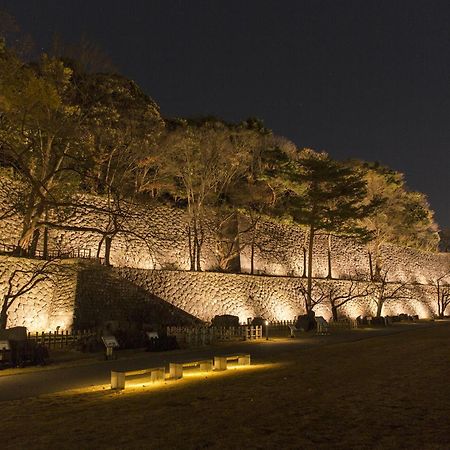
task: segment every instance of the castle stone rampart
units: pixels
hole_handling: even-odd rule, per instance
[[[189,251],[187,231],[187,217],[183,210],[165,206],[138,206],[123,202],[121,206],[123,212],[119,230],[112,239],[110,261],[113,266],[149,269],[168,269],[189,270]],[[67,251],[80,249],[94,256],[98,253],[100,257],[104,257],[105,245],[102,233],[110,229],[111,219],[106,198],[96,196],[85,196],[77,200],[88,206],[66,211],[65,216],[59,218],[59,224],[69,225],[73,229],[51,229],[49,233],[49,249]],[[303,272],[303,249],[306,243],[305,231],[299,226],[278,224],[267,221],[259,224],[257,236],[258,244],[255,248],[254,267],[256,273],[271,275],[288,275],[301,276]],[[450,270],[450,253],[427,253],[415,249],[388,245],[383,245],[381,255],[383,270],[387,270],[389,280],[424,284],[432,282]],[[351,239],[333,237],[331,244],[332,278],[369,278],[369,261],[367,248]],[[0,176],[0,206],[11,213],[0,219],[0,243],[15,244],[19,239],[21,227],[21,217],[11,209],[12,203],[18,200],[20,189],[18,182],[6,176]],[[202,255],[202,269],[212,270],[218,267],[218,242],[213,221],[206,225]],[[314,277],[326,277],[328,270],[327,255],[328,237],[323,235],[315,237],[313,271]],[[246,245],[240,251],[240,264],[242,272],[250,272],[250,246]],[[250,238],[244,234],[240,237],[240,243],[250,242]],[[248,227],[244,219],[240,219],[240,229],[244,230]]]

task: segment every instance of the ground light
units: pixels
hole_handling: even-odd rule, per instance
[[[183,379],[175,380],[166,379],[165,381],[152,382],[149,376],[127,381],[126,390],[111,390],[109,384],[105,384],[76,389],[66,391],[58,393],[58,395],[71,396],[88,394],[96,395],[101,394],[104,400],[109,400],[126,395],[136,395],[180,387],[190,387],[202,380],[208,380],[216,378],[235,376],[240,374],[259,371],[277,369],[285,364],[280,363],[271,363],[267,364],[257,364],[245,366],[241,366],[236,364],[229,364],[227,371],[213,371],[207,372],[195,370],[186,370],[183,375]]]

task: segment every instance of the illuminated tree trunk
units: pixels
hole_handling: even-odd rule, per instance
[[[305,247],[302,248],[303,252],[303,270],[302,277],[305,278],[306,278],[307,274],[306,269],[307,271],[307,251]]]
[[[372,255],[370,251],[368,252],[369,266],[370,280],[373,281],[374,281],[374,275],[373,266]]]
[[[254,265],[255,247],[255,233],[253,230],[252,236],[251,247],[250,266],[250,274],[253,275],[254,273]]]
[[[377,308],[376,317],[381,317],[382,311],[384,305],[384,301],[380,299],[377,303]]]
[[[48,258],[48,226],[46,225],[44,226],[43,241],[43,258],[46,259]],[[44,218],[46,223],[48,221],[48,217],[47,208],[45,210],[45,214]]]
[[[328,236],[327,261],[328,265],[328,272],[327,277],[328,279],[332,279],[332,273],[331,254],[331,241],[332,237],[330,233]]]
[[[314,240],[315,230],[313,226],[314,225],[310,225],[309,232],[308,258],[307,279],[307,288],[306,309],[308,313],[312,308],[312,270],[313,252]]]
[[[190,271],[195,271],[195,245],[193,241],[191,226],[189,224],[187,228],[188,240],[189,257],[190,265]]]
[[[110,266],[110,258],[111,246],[113,237],[111,236],[106,236],[105,239],[105,264],[106,266]]]

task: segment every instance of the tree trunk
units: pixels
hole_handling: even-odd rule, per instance
[[[29,230],[31,226],[34,207],[35,207],[35,200],[36,196],[33,190],[29,195],[22,225],[22,231],[21,236],[19,240],[18,245],[20,248],[20,256],[24,254],[28,249],[23,248],[23,241]]]
[[[193,245],[192,238],[191,227],[189,224],[187,228],[188,240],[189,257],[190,265],[190,271],[194,271],[195,269],[195,246]]]
[[[438,306],[438,317],[442,320],[444,316],[444,312],[443,303],[441,307],[440,283],[438,279],[437,284],[437,288]]]
[[[307,285],[307,290],[306,309],[308,313],[312,308],[312,272],[313,250],[315,230],[312,224],[309,229],[309,237],[308,254]]]
[[[374,277],[376,281],[377,281],[381,280],[382,276],[381,275],[381,263],[377,258],[375,266],[375,272]]]
[[[197,236],[196,239],[195,243],[196,247],[196,271],[201,271],[201,245],[200,241]]]
[[[305,278],[306,278],[307,274],[306,275],[307,265],[307,251],[305,247],[302,248],[303,252],[303,270],[302,277]]]
[[[204,237],[203,226],[200,218],[197,218],[196,233],[196,242],[195,240],[196,248],[196,271],[202,271],[201,264],[201,252],[204,239]]]
[[[377,304],[377,308],[376,317],[381,317],[382,311],[384,305],[384,301],[383,300],[379,300]]]
[[[29,250],[29,255],[31,256],[35,256],[36,254],[37,249],[40,236],[40,231],[39,229],[35,229],[33,233],[33,236]]]
[[[377,244],[375,254],[375,264],[374,277],[375,281],[379,281],[382,279],[381,272],[382,264],[380,252],[381,252],[380,246],[381,245]]]
[[[338,310],[337,306],[333,305],[332,306],[332,315],[333,321],[338,321]]]
[[[101,241],[100,239],[97,249],[97,251],[96,255],[97,259],[100,259],[100,255],[102,246],[105,239],[105,235],[102,235]]]
[[[110,266],[110,258],[111,246],[113,237],[111,236],[105,236],[105,264],[106,266]]]
[[[252,238],[251,247],[250,265],[250,274],[253,275],[254,273],[254,261],[255,247],[254,238]]]
[[[374,275],[373,266],[372,255],[370,251],[368,253],[369,262],[370,280],[373,281],[374,281]]]
[[[327,279],[332,279],[332,273],[331,254],[331,234],[329,234],[328,237],[327,259],[328,268]]]
[[[2,308],[0,312],[0,329],[6,329],[7,325],[8,318],[7,309],[8,309],[7,304],[7,299],[4,299],[3,302]]]
[[[48,227],[46,226],[44,227],[43,240],[43,257],[44,259],[48,259]]]

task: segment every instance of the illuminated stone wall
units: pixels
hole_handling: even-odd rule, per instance
[[[303,272],[303,249],[307,244],[305,231],[299,227],[266,222],[261,225],[258,234],[258,242],[263,244],[255,247],[254,265],[255,273],[274,275],[288,275],[301,276]],[[450,253],[435,253],[423,252],[415,249],[389,245],[383,245],[381,254],[382,268],[388,271],[388,279],[394,281],[427,284],[446,273],[450,270]],[[369,278],[370,274],[369,261],[367,248],[351,239],[333,237],[331,242],[332,264],[332,278],[361,278]],[[314,244],[313,276],[321,278],[327,276],[328,272],[327,251],[328,247],[328,236],[316,236]],[[250,273],[250,246],[245,246],[241,253],[241,271]],[[250,237],[245,237],[241,240],[250,242]],[[245,229],[246,225],[244,221],[240,228]]]
[[[115,266],[148,269],[168,269],[189,270],[189,257],[186,214],[181,210],[165,206],[143,207],[122,203],[121,207],[125,218],[120,225],[123,230],[113,237],[110,262]],[[260,225],[257,237],[258,243],[255,249],[254,267],[256,273],[271,275],[289,275],[300,276],[303,272],[303,247],[305,243],[305,232],[299,227],[265,222]],[[92,208],[80,208],[75,211],[65,211],[65,217],[59,218],[61,223],[74,227],[82,227],[84,231],[66,230],[51,230],[49,234],[49,248],[65,251],[80,249],[87,254],[96,255],[102,238],[100,231],[106,230],[111,219],[107,211],[107,201],[102,197],[86,196],[81,200]],[[386,245],[382,251],[383,268],[389,270],[389,280],[415,282],[426,284],[442,275],[450,269],[450,254],[427,253],[412,249]],[[332,273],[334,278],[349,278],[357,275],[368,278],[369,272],[368,249],[350,239],[332,238]],[[214,232],[215,226],[212,219],[205,228],[205,239],[202,256],[202,266],[204,270],[211,270],[218,266],[217,238]],[[15,244],[20,236],[21,219],[17,214],[0,214],[0,243]],[[20,200],[20,191],[18,183],[0,173],[0,204],[5,212],[11,209],[11,204]],[[327,236],[318,236],[315,241],[313,269],[316,277],[327,276]],[[250,272],[250,246],[246,245],[241,251],[240,262],[242,272]],[[240,245],[251,239],[244,234],[240,236]],[[242,217],[239,228],[244,231],[248,226]],[[104,242],[100,249],[99,256],[104,257]]]
[[[54,330],[58,327],[65,329],[72,327],[77,281],[77,272],[76,265],[71,262],[58,264],[47,272],[46,279],[36,284],[32,289],[16,299],[8,311],[8,327],[17,326],[26,326],[29,331],[43,331]],[[0,256],[0,302],[3,302],[3,298],[8,288],[8,281],[13,273],[17,272],[13,279],[14,292],[27,284],[33,271],[44,263],[41,261],[22,258],[16,258]]]
[[[226,274],[209,272],[205,273],[170,271],[152,271],[124,268],[113,269],[125,279],[181,309],[203,320],[208,321],[217,314],[231,314],[239,316],[241,321],[245,321],[249,317],[263,317],[270,320],[291,320],[296,316],[305,312],[303,299],[300,287],[305,280],[293,277],[275,277]],[[419,285],[412,285],[407,288],[407,299],[387,301],[382,311],[382,315],[396,315],[402,313],[417,315],[422,318],[431,318],[436,312],[435,292],[433,286]],[[349,302],[339,310],[342,315],[355,318],[359,315],[376,315],[376,303],[369,297]],[[320,280],[323,285],[332,284],[346,292],[351,281],[340,280]],[[331,315],[330,305],[325,302],[315,308],[316,313],[329,319]],[[365,285],[361,284],[361,290]]]
[[[73,328],[84,329],[101,326],[108,321],[159,323],[192,323],[197,319],[209,321],[217,314],[231,314],[239,316],[242,322],[251,317],[262,317],[272,320],[291,320],[299,314],[304,313],[304,301],[300,291],[306,280],[296,277],[257,276],[202,272],[148,270],[127,268],[111,268],[72,260],[59,263],[58,270],[52,272],[51,277],[35,286],[32,290],[16,300],[9,312],[8,326],[26,326],[29,331],[44,331]],[[386,302],[383,311],[383,315],[396,315],[402,313],[417,315],[422,318],[432,317],[436,314],[435,287],[426,285],[409,285],[406,299]],[[7,276],[14,270],[31,270],[43,262],[21,258],[9,258],[2,256],[0,260],[0,296],[5,293]],[[376,305],[370,297],[349,302],[340,309],[340,314],[352,317],[360,315],[376,315]],[[332,285],[346,291],[351,281],[339,280],[319,280],[322,285]],[[330,305],[325,302],[315,308],[316,314],[331,318]],[[16,279],[16,286],[26,281],[26,276],[21,276]],[[364,290],[364,282],[359,287]]]
[[[185,270],[189,269],[189,257],[186,213],[182,210],[159,205],[145,208],[123,202],[120,206],[125,219],[120,221],[120,232],[115,235],[112,241],[110,259],[111,265],[150,269],[167,268]],[[90,207],[80,207],[75,210],[67,208],[56,221],[61,225],[67,225],[78,230],[51,229],[49,233],[49,250],[59,250],[63,252],[73,251],[77,254],[79,249],[85,255],[104,257],[105,251],[105,242],[99,247],[102,240],[102,233],[110,228],[111,216],[108,212],[108,203],[105,198],[85,195],[77,201]],[[21,231],[22,217],[14,213],[13,204],[20,201],[20,184],[9,176],[5,176],[5,170],[0,169],[0,206],[5,212],[11,210],[11,214],[2,214],[0,209],[0,244],[17,245]],[[202,256],[202,264],[205,270],[217,266],[214,235],[209,230],[215,227],[210,223],[206,223],[205,241]]]
[[[111,250],[111,261],[117,273],[125,278],[121,301],[130,303],[129,311],[117,309],[124,316],[135,310],[139,302],[151,302],[136,293],[136,287],[202,320],[210,320],[215,314],[237,314],[243,321],[248,317],[262,316],[275,320],[290,319],[303,311],[303,302],[299,293],[300,276],[303,272],[303,247],[305,243],[305,234],[302,228],[265,222],[261,224],[258,233],[258,245],[255,250],[255,273],[274,276],[259,276],[182,272],[189,269],[188,242],[186,231],[187,222],[184,211],[165,206],[143,207],[127,204],[121,204],[125,219],[121,225],[122,231],[113,238]],[[78,280],[78,298],[75,288],[77,275],[60,275],[60,282],[55,284],[47,281],[38,286],[20,300],[10,312],[10,324],[27,326],[31,331],[71,327],[74,309],[83,315],[82,327],[106,319],[101,309],[108,307],[106,294],[99,293],[106,303],[90,304],[90,309],[86,306],[91,292],[96,296],[99,291],[82,280]],[[383,249],[383,267],[389,270],[389,279],[394,281],[418,283],[411,291],[410,299],[386,304],[383,314],[411,313],[430,318],[435,312],[433,286],[425,286],[450,270],[450,254],[425,253],[412,249],[386,245]],[[50,249],[83,251],[95,257],[102,235],[110,221],[106,198],[86,196],[81,200],[89,204],[90,208],[65,211],[66,216],[60,218],[60,223],[83,230],[51,230],[49,238]],[[368,277],[369,267],[366,247],[348,239],[332,238],[332,273],[334,278]],[[19,184],[10,177],[0,174],[0,243],[16,244],[20,234],[21,219],[10,206],[21,201]],[[217,244],[213,220],[206,225],[202,262],[204,270],[211,270],[218,265]],[[314,275],[319,278],[327,276],[327,236],[317,236],[314,248]],[[343,312],[353,317],[363,314],[374,314],[374,302],[367,299],[347,304]],[[250,246],[242,247],[240,261],[242,272],[250,272]],[[2,265],[38,264],[30,260],[9,258],[7,263],[2,259]],[[318,306],[318,313],[330,317],[329,306]],[[240,238],[241,245],[250,240],[244,233]],[[248,226],[242,218],[239,225],[242,231]],[[329,281],[345,286],[347,281]],[[104,244],[98,254],[104,257]]]

